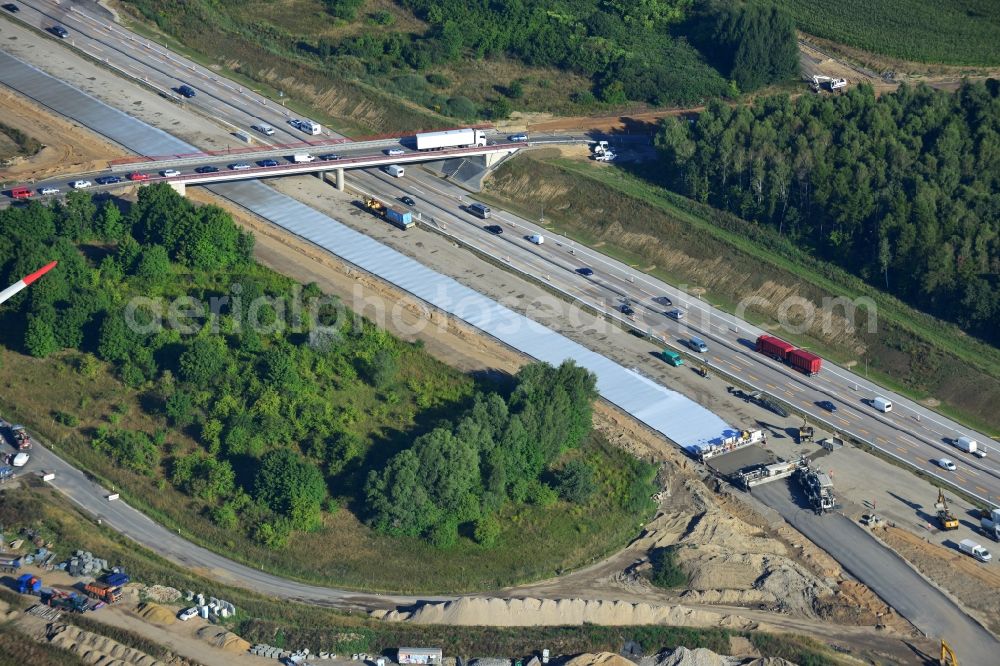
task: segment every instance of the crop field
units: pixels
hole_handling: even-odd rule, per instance
[[[972,66],[1000,66],[1000,4],[994,0],[962,0],[947,2],[925,0],[760,0],[783,8],[790,12],[802,31],[864,50],[900,59],[920,62]]]

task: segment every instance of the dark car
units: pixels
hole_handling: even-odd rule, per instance
[[[500,235],[504,232],[500,225],[489,225],[484,228],[489,232],[496,235]]]
[[[119,183],[123,181],[121,177],[112,175],[113,176],[107,176],[99,177],[95,179],[97,183],[102,185]]]
[[[655,302],[661,305],[668,306],[672,306],[672,301],[669,297],[665,296],[658,296],[651,299]]]
[[[59,25],[56,25],[50,28],[50,32],[55,35],[61,38],[65,38],[69,35],[69,31],[65,28]]]
[[[402,196],[400,199],[401,202],[408,206],[414,206],[416,202],[415,201],[414,199],[408,196]]]
[[[577,273],[583,276],[592,276],[594,273],[593,269],[587,267],[583,267],[576,270]]]
[[[208,165],[197,167],[194,171],[197,173],[214,173],[219,171],[219,168],[214,166]]]
[[[323,154],[319,155],[319,159],[323,161],[335,161],[341,159],[338,154]]]
[[[833,413],[837,411],[837,406],[833,402],[829,401],[821,401],[816,403],[819,407],[829,412]]]
[[[635,313],[634,309],[627,303],[622,303],[619,307],[620,312],[626,316],[630,316]]]
[[[279,162],[273,159],[265,159],[257,162],[258,165],[262,167],[274,167],[279,165]]]
[[[16,4],[12,3],[7,3],[2,5],[2,8],[7,11],[13,13],[19,12],[20,8]]]
[[[186,98],[191,98],[195,97],[197,93],[191,86],[185,85],[181,85],[176,89],[179,94]]]

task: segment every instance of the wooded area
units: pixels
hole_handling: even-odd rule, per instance
[[[876,99],[872,88],[863,85],[839,96],[769,97],[748,108],[713,103],[694,121],[667,119],[657,137],[671,187],[688,196],[736,214],[748,221],[747,234],[753,235],[753,223],[768,224],[799,245],[854,272],[869,282],[931,313],[955,322],[993,344],[1000,342],[1000,118],[1000,82],[964,83],[957,93],[907,86]]]
[[[152,432],[119,427],[121,414],[113,414],[90,436],[90,447],[126,470],[153,478],[162,477],[197,502],[219,527],[240,530],[268,548],[282,548],[293,531],[319,528],[324,511],[335,513],[343,502],[379,530],[390,534],[427,537],[440,548],[456,543],[461,525],[483,547],[494,546],[502,531],[498,513],[511,504],[549,505],[561,498],[583,505],[597,486],[590,463],[580,458],[554,465],[563,453],[578,446],[591,430],[591,406],[596,397],[594,376],[573,364],[525,366],[511,386],[475,385],[455,371],[427,372],[427,355],[362,319],[339,312],[332,298],[313,321],[289,302],[299,297],[308,313],[310,299],[322,296],[314,283],[301,289],[252,262],[253,237],[239,230],[227,213],[214,206],[196,207],[167,186],[140,188],[137,202],[123,211],[114,199],[99,203],[80,191],[49,207],[35,201],[0,211],[0,275],[10,282],[55,258],[59,268],[6,304],[0,314],[3,345],[42,358],[67,348],[84,353],[76,368],[85,375],[97,373],[105,360],[124,384],[142,393],[142,408],[169,426]],[[628,474],[621,501],[637,512],[646,509],[652,471],[638,463]],[[158,310],[187,310],[177,321],[160,326]],[[190,434],[200,446],[178,447],[173,432]],[[79,421],[73,413],[59,413],[57,421],[73,428]],[[446,415],[461,414],[455,421],[440,421]],[[168,307],[153,306],[159,296]]]

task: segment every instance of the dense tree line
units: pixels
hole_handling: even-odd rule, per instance
[[[487,544],[497,537],[495,513],[509,501],[546,503],[555,500],[555,491],[539,477],[565,450],[578,446],[591,428],[591,406],[596,397],[595,376],[567,361],[558,368],[543,364],[528,365],[517,374],[517,386],[507,400],[496,394],[478,397],[473,407],[455,423],[445,424],[416,439],[411,447],[394,456],[382,471],[370,471],[367,494],[373,526],[393,534],[430,537],[438,546],[447,546],[457,540],[459,524],[474,523],[476,539]],[[585,501],[588,497],[576,488],[575,499]],[[579,485],[578,478],[568,482]]]
[[[110,414],[91,437],[91,447],[131,474],[161,477],[198,502],[214,522],[227,529],[239,529],[266,546],[281,548],[293,530],[314,530],[341,500],[353,501],[377,529],[394,534],[421,535],[444,547],[456,540],[460,524],[468,524],[475,539],[489,547],[502,533],[497,514],[506,503],[586,502],[595,488],[594,471],[583,459],[564,466],[556,461],[589,434],[595,377],[570,363],[557,368],[541,364],[525,366],[508,395],[474,393],[470,379],[444,371],[417,350],[362,319],[346,315],[328,298],[313,318],[298,311],[291,299],[307,304],[322,295],[314,283],[301,289],[252,262],[253,237],[240,231],[225,212],[213,206],[196,207],[164,185],[140,188],[137,201],[126,207],[76,191],[51,207],[35,202],[0,210],[0,278],[9,283],[56,258],[59,268],[0,308],[0,342],[40,358],[68,348],[77,352],[77,370],[92,377],[104,361],[123,383],[142,392],[142,406],[164,424],[153,433],[118,426],[124,411]],[[386,454],[375,449],[372,440],[388,427],[413,428],[420,412],[459,412],[468,407],[455,422],[428,421],[414,436],[401,430],[397,441],[381,442]],[[172,432],[186,432],[199,445],[180,449]],[[648,492],[645,471],[636,469],[638,494]],[[74,414],[59,414],[59,422],[74,428],[79,422]],[[161,316],[172,311],[178,318],[172,322]],[[170,307],[155,307],[157,296]]]
[[[666,119],[657,138],[673,187],[684,194],[732,212],[749,221],[768,224],[816,254],[844,266],[875,285],[995,343],[1000,341],[1000,96],[1000,83],[993,80],[963,84],[956,93],[906,86],[879,98],[865,85],[838,96],[771,97],[746,108],[714,103],[694,121]]]

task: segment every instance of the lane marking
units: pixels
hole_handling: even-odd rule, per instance
[[[905,448],[898,446],[897,445],[896,449],[901,452],[906,453],[909,451]]]
[[[967,483],[966,479],[957,473],[954,475],[956,479],[962,483]]]
[[[980,493],[985,494],[983,495],[988,494],[988,490],[987,489],[982,487],[983,486],[976,486],[976,488]]]

